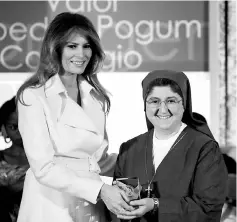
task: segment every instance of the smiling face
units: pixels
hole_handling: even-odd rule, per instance
[[[91,58],[92,54],[92,50],[90,45],[87,39],[83,36],[77,33],[72,35],[71,36],[64,47],[62,51],[62,65],[65,71],[65,74],[82,74],[86,68]]]
[[[156,130],[167,131],[171,133],[175,132],[180,126],[183,115],[184,110],[181,97],[178,93],[174,93],[171,89],[170,86],[155,86],[151,91],[151,93],[147,96],[146,101],[146,113],[147,117],[149,120],[154,126]],[[154,101],[157,103],[161,102],[160,106],[154,105],[152,106],[150,102]],[[161,101],[167,101],[167,105],[166,103]]]

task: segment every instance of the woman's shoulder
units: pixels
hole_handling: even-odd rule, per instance
[[[44,86],[35,86],[33,87],[29,87],[25,89],[24,90],[22,93],[22,100],[25,104],[29,104],[29,105],[33,103],[37,97],[45,97]]]
[[[23,91],[23,95],[32,95],[32,94],[36,95],[43,94],[44,90],[45,92],[45,87],[44,85],[42,86],[32,86],[27,88]]]
[[[132,146],[137,147],[137,145],[143,146],[141,145],[146,141],[147,135],[148,137],[149,132],[144,132],[146,133],[141,134],[130,139],[122,143],[121,147],[124,147],[125,149],[127,148],[131,148]]]
[[[209,136],[197,130],[196,130],[189,126],[187,126],[185,130],[186,130],[189,136],[189,138],[191,138],[195,141],[196,141],[200,144],[205,144],[210,142],[213,143],[217,143],[217,141]]]
[[[214,139],[205,134],[194,129],[190,127],[188,127],[187,130],[187,137],[186,137],[189,142],[189,144],[192,144],[191,147],[190,151],[192,151],[200,156],[205,155],[208,153],[212,153],[216,155],[219,155],[220,151],[221,153],[218,142]]]

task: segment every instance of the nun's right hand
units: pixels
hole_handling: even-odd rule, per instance
[[[100,196],[103,201],[107,207],[110,211],[117,215],[120,214],[125,211],[131,211],[135,209],[127,203],[129,203],[129,199],[123,190],[122,190],[115,186],[112,186],[105,184],[101,187]]]

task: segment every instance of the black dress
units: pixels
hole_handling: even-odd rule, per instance
[[[215,222],[220,221],[221,214],[226,195],[227,172],[223,157],[218,146],[217,142],[206,135],[195,130],[187,126],[179,136],[173,146],[160,164],[155,172],[153,164],[152,151],[152,141],[154,129],[151,130],[122,144],[120,150],[115,169],[114,178],[127,177],[138,177],[143,188],[141,196],[146,198],[148,184],[155,173],[154,178],[151,183],[152,190],[151,195],[159,198],[159,208],[157,213],[153,214],[149,212],[142,217],[131,220],[142,222],[152,221],[167,222]]]
[[[1,222],[7,222],[16,221],[17,216],[21,200],[22,194],[25,175],[26,172],[29,167],[30,166],[26,165],[22,166],[13,164],[9,164],[4,157],[4,151],[0,151],[0,205],[0,212]]]

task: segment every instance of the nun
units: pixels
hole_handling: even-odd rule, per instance
[[[143,79],[142,84],[145,115],[148,131],[140,135],[125,142],[121,145],[114,173],[114,181],[118,178],[134,177],[138,177],[142,187],[141,194],[141,199],[131,201],[130,205],[136,209],[130,212],[124,210],[117,216],[121,221],[128,220],[139,222],[157,221],[162,222],[215,222],[220,221],[221,214],[226,195],[227,173],[226,167],[220,150],[217,142],[213,136],[204,117],[197,113],[192,112],[191,86],[187,77],[183,72],[178,72],[170,70],[156,70],[151,72]]]

